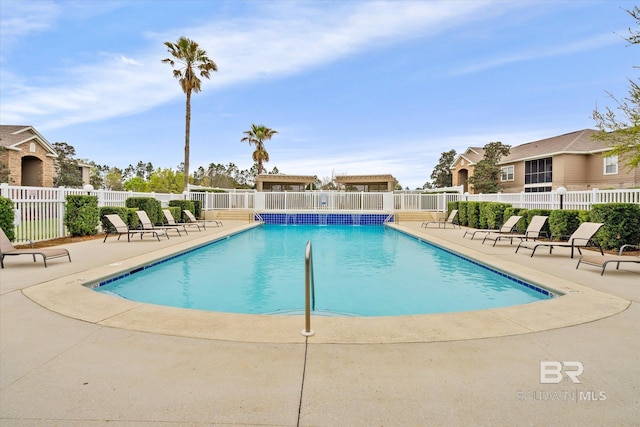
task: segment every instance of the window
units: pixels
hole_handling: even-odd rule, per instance
[[[529,193],[546,192],[551,192],[553,187],[549,186],[539,186],[537,187],[525,187],[524,190],[525,193]]]
[[[609,156],[604,158],[604,174],[606,175],[610,175],[617,174],[618,172],[618,156],[616,155],[612,155],[614,156]]]
[[[506,166],[501,168],[501,181],[513,181],[514,179],[514,167],[513,165],[511,166]]]
[[[552,183],[552,158],[548,158],[538,159],[525,162],[525,185],[528,184]]]

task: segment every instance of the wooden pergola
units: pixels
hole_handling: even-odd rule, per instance
[[[304,191],[307,186],[316,182],[316,178],[313,176],[286,175],[280,174],[262,174],[257,176],[255,180],[256,190],[261,192],[266,191],[266,192],[277,191]]]
[[[388,174],[386,175],[354,175],[336,176],[334,179],[341,189],[348,191],[379,192],[390,192],[394,190],[396,180],[392,175]]]

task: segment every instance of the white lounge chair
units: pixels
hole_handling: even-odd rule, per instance
[[[571,258],[573,258],[575,248],[582,255],[581,249],[590,245],[597,247],[600,251],[601,255],[604,255],[602,248],[592,238],[604,224],[602,223],[583,222],[568,239],[566,242],[555,242],[551,241],[547,242],[531,241],[521,241],[516,250],[516,254],[520,248],[532,249],[531,258],[538,247],[549,247],[549,253],[551,254],[553,249],[557,247],[564,247],[571,248]]]
[[[1,268],[4,268],[4,256],[30,255],[33,257],[33,261],[36,262],[36,255],[42,256],[43,258],[45,269],[47,266],[47,260],[60,257],[68,257],[70,263],[71,261],[69,251],[64,248],[34,248],[31,241],[31,248],[25,249],[19,249],[15,248],[3,230],[0,227],[0,264]]]
[[[488,240],[494,240],[493,247],[500,240],[505,239],[509,239],[511,244],[513,244],[513,239],[528,240],[537,240],[543,234],[542,230],[548,218],[547,216],[534,216],[526,229],[524,234],[506,233],[490,233],[486,234],[482,242],[483,243]]]
[[[200,229],[199,225],[195,224],[187,223],[180,223],[176,222],[172,215],[170,210],[166,209],[162,209],[165,219],[166,223],[164,226],[176,227],[181,228],[188,236],[188,233],[186,228],[187,224],[191,226],[194,225],[198,227],[198,231],[200,231]]]
[[[616,269],[619,269],[620,263],[640,263],[640,256],[624,256],[623,253],[625,249],[639,249],[640,246],[636,245],[623,245],[620,250],[618,255],[612,255],[608,254],[602,255],[582,255],[579,260],[576,268],[577,270],[581,263],[595,266],[602,267],[600,275],[604,274],[606,267],[609,263],[616,263]]]
[[[191,211],[185,209],[183,211],[189,220],[188,223],[193,223],[202,225],[206,230],[206,224],[208,223],[212,223],[219,227],[223,226],[223,225],[222,221],[216,220],[201,220],[197,219]]]
[[[421,227],[428,228],[428,225],[433,224],[438,224],[438,227],[444,226],[445,229],[447,224],[451,224],[455,228],[456,224],[460,229],[461,227],[458,220],[457,221],[458,209],[452,210],[447,219],[442,218],[437,221],[424,221],[421,225]]]
[[[136,212],[142,228],[140,229],[150,231],[165,230],[166,233],[170,230],[173,230],[177,232],[180,237],[181,235],[180,230],[174,226],[157,226],[153,224],[147,214],[145,210],[140,210]]]
[[[518,222],[523,216],[516,216],[514,215],[507,219],[507,221],[503,224],[501,228],[497,230],[493,229],[473,229],[465,231],[463,238],[467,236],[468,234],[471,235],[471,239],[472,241],[477,233],[486,233],[484,234],[492,233],[505,234],[509,233],[513,233],[513,231]]]
[[[131,229],[127,226],[119,215],[115,214],[110,214],[105,216],[113,226],[115,228],[115,232],[107,228],[105,237],[102,243],[106,242],[107,238],[110,234],[118,233],[118,241],[122,234],[126,234],[129,242],[131,235],[139,234],[142,240],[144,234],[148,233],[153,235],[160,241],[159,235],[166,235],[167,239],[169,239],[169,237],[165,230],[149,230]]]

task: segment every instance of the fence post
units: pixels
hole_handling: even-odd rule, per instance
[[[0,186],[0,195],[5,198],[9,198],[9,190],[8,188],[9,184],[7,183],[1,183]]]
[[[589,207],[590,210],[594,204],[598,204],[599,195],[599,191],[598,188],[593,188],[592,191],[591,195],[591,199]]]
[[[66,233],[64,224],[65,206],[66,199],[65,194],[65,187],[60,187],[56,189],[57,191],[57,197],[56,197],[58,208],[58,235],[61,237],[65,237]]]

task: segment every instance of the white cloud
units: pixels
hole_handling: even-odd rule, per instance
[[[0,25],[2,28],[3,47],[5,48],[18,37],[26,36],[30,33],[42,31],[51,28],[55,23],[61,14],[60,7],[52,1],[27,1],[5,0],[2,5],[0,17]]]
[[[203,81],[203,86],[224,86],[266,77],[273,78],[291,74],[343,58],[363,50],[373,49],[380,44],[439,32],[468,20],[477,19],[484,13],[491,13],[486,1],[466,3],[464,8],[449,2],[338,2],[330,4],[330,10],[319,10],[314,3],[278,3],[263,10],[255,17],[243,17],[241,21],[212,22],[199,28],[178,29],[168,34],[149,34],[150,47],[145,53],[121,52],[110,52],[99,61],[70,67],[58,77],[69,79],[55,86],[21,82],[20,86],[5,85],[2,103],[3,123],[38,123],[42,130],[53,129],[79,123],[138,113],[183,95],[178,85],[168,83],[169,70],[159,60],[167,56],[162,41],[176,39],[183,34],[190,34],[218,65],[219,70],[210,81]],[[41,7],[42,22],[48,22],[59,12],[53,4],[46,2]],[[3,72],[10,74],[10,69]]]
[[[539,59],[572,54],[582,52],[588,52],[597,50],[610,45],[620,44],[620,39],[614,33],[597,35],[580,41],[558,46],[553,46],[543,50],[530,49],[509,55],[491,59],[456,70],[451,73],[453,75],[464,75],[499,67],[513,63],[519,62],[539,60]]]

